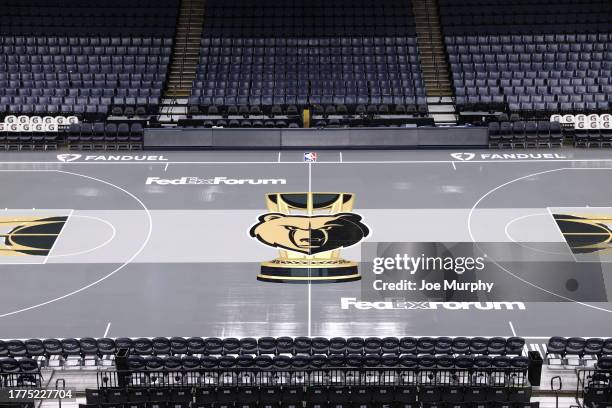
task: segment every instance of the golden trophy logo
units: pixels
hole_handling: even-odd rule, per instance
[[[47,256],[52,248],[68,218],[63,216],[39,219],[41,218],[31,217],[10,217],[0,218],[0,256]]]
[[[353,246],[369,235],[369,228],[363,223],[360,215],[352,212],[355,195],[347,193],[272,193],[266,195],[266,204],[269,212],[259,217],[259,222],[250,228],[250,236],[270,247],[279,248],[280,256],[272,261],[261,263],[261,273],[257,277],[259,281],[290,283],[322,283],[355,281],[361,279],[356,262],[341,259],[340,249]]]
[[[612,230],[610,227],[612,224],[612,217],[608,216],[580,216],[564,214],[552,214],[563,236],[571,250],[575,254],[585,254],[612,250]]]

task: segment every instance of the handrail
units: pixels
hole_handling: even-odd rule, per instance
[[[0,372],[0,389],[5,388],[12,388],[16,387],[23,388],[40,388],[42,384],[42,376],[39,370],[38,372]]]
[[[530,387],[527,377],[527,369],[513,368],[471,368],[467,369],[449,368],[361,367],[280,368],[232,367],[228,368],[218,368],[186,370],[132,370],[124,371],[106,370],[98,372],[97,383],[99,388],[132,387],[158,387],[227,386],[295,385],[304,386],[318,386],[322,385],[339,386],[416,386],[420,385],[453,386],[469,385],[507,388],[511,389]]]

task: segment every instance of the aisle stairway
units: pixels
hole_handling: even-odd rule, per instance
[[[189,97],[191,91],[192,83],[195,77],[200,53],[200,42],[203,25],[205,0],[182,0],[180,12],[176,30],[172,61],[169,72],[168,83],[165,95],[165,98],[185,98]]]
[[[415,17],[420,59],[424,82],[428,98],[428,106],[430,114],[437,124],[456,124],[455,107],[452,100],[453,94],[450,73],[440,23],[437,0],[423,0],[413,2],[413,10]]]

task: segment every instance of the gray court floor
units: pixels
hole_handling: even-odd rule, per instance
[[[248,230],[265,211],[265,193],[311,191],[355,193],[355,209],[373,230],[368,242],[563,242],[563,238],[550,215],[554,208],[612,215],[612,152],[608,150],[567,150],[525,151],[319,151],[317,163],[303,163],[303,152],[146,152],[118,154],[88,152],[80,153],[13,153],[0,155],[0,218],[70,216],[47,256],[0,256],[0,338],[112,336],[226,336],[337,335],[524,336],[537,345],[552,335],[612,336],[612,303],[525,302],[524,309],[505,310],[449,309],[397,309],[357,308],[363,282],[323,285],[287,285],[257,282],[259,263],[274,258],[277,252],[248,237]],[[343,257],[360,261],[359,246],[343,250]],[[230,180],[267,180],[267,184],[249,185]],[[605,274],[604,283],[612,287],[611,274]]]

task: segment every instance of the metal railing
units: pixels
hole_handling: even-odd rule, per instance
[[[593,368],[577,368],[575,371],[578,379],[577,383],[576,400],[581,407],[590,407],[592,402],[611,402],[612,396],[612,370]]]
[[[5,388],[41,388],[43,378],[40,372],[34,373],[12,373],[0,372],[0,389]]]
[[[249,387],[272,386],[436,386],[469,386],[496,387],[512,389],[530,387],[527,377],[527,370],[510,368],[504,369],[497,368],[459,369],[411,369],[378,367],[374,368],[361,368],[343,367],[337,368],[282,369],[235,368],[218,369],[139,371],[116,371],[106,370],[98,372],[97,377],[98,388],[125,388],[144,387],[153,388],[160,387],[167,388],[180,387]]]

